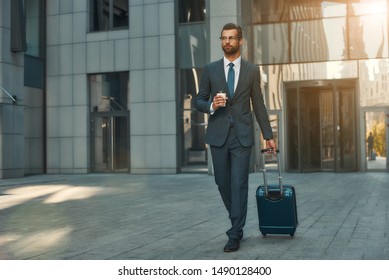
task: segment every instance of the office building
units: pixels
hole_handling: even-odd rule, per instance
[[[283,169],[288,172],[388,171],[389,107],[388,0],[365,0],[320,1],[294,0],[0,0],[0,178],[11,178],[34,174],[81,174],[93,172],[123,172],[135,174],[169,174],[211,170],[208,148],[203,141],[208,116],[195,112],[193,104],[204,64],[222,58],[220,31],[225,22],[235,22],[242,26],[244,35],[243,57],[261,68],[261,83],[272,124],[281,152]],[[260,164],[259,147],[262,141],[258,127],[252,159],[252,170],[257,170]],[[372,153],[367,146],[367,138],[371,131],[374,138]]]

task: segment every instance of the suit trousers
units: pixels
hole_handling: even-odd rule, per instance
[[[234,127],[231,127],[226,141],[224,145],[220,147],[215,146],[211,146],[211,151],[213,163],[215,180],[222,199],[228,212],[231,223],[231,227],[226,233],[229,238],[236,239],[241,239],[243,235],[243,228],[246,222],[248,193],[248,184],[249,166],[251,151],[252,147],[245,147],[241,145],[236,134]]]

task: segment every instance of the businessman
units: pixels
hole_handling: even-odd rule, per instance
[[[243,236],[243,228],[246,221],[247,207],[249,166],[251,150],[254,143],[254,129],[251,111],[251,105],[262,132],[263,137],[266,141],[266,147],[276,149],[276,145],[273,136],[266,107],[260,87],[260,78],[259,67],[242,59],[240,50],[243,40],[241,27],[232,23],[228,23],[223,27],[220,39],[224,57],[219,60],[205,66],[196,100],[196,109],[209,115],[209,120],[204,142],[210,145],[213,163],[215,180],[223,202],[228,212],[231,223],[231,228],[227,230],[228,241],[224,248],[224,252],[234,252],[240,248],[240,241]],[[226,97],[220,93],[225,93]]]

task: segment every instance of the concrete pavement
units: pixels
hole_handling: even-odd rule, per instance
[[[275,260],[292,259],[296,260],[351,259],[389,259],[389,173],[284,173],[284,182],[292,184],[296,187],[299,220],[300,224],[293,239],[288,236],[270,236],[263,238],[258,229],[255,195],[257,185],[263,182],[261,174],[250,174],[250,183],[248,216],[240,251],[233,253],[224,253],[223,248],[227,240],[225,232],[228,228],[228,218],[212,176],[201,174],[153,175],[110,174],[62,175],[40,175],[0,181],[0,259],[58,259],[62,260],[105,259],[175,259],[179,260],[202,259],[264,259]]]

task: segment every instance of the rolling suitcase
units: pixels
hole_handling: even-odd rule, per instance
[[[256,193],[256,198],[258,211],[259,225],[259,230],[265,238],[267,234],[288,234],[293,237],[298,224],[296,198],[295,187],[291,185],[283,185],[280,167],[279,152],[277,149],[277,164],[279,184],[267,184],[267,171],[265,165],[265,159],[264,154],[273,150],[269,149],[265,149],[261,151],[263,162],[263,174],[264,184],[258,187]]]

